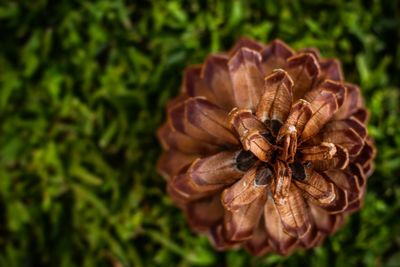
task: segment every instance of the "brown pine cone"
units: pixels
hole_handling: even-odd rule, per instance
[[[184,211],[192,228],[201,233],[207,233],[214,246],[221,250],[243,246],[253,255],[261,255],[271,251],[286,255],[301,247],[310,248],[320,244],[326,236],[333,233],[341,226],[346,215],[361,208],[365,192],[367,177],[372,173],[375,150],[372,140],[368,135],[366,125],[368,116],[358,87],[343,80],[340,63],[337,59],[322,59],[316,49],[306,49],[296,52],[281,41],[277,40],[265,45],[243,38],[227,53],[210,55],[203,65],[186,68],[181,93],[167,105],[167,120],[157,133],[164,151],[158,163],[158,170],[167,180],[169,194],[177,205]]]

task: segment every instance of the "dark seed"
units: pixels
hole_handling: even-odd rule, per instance
[[[270,183],[272,179],[273,174],[269,167],[268,167],[264,165],[262,166],[260,166],[257,170],[255,180],[255,184],[260,186],[261,185],[266,185]]]
[[[242,150],[239,154],[236,159],[236,166],[239,170],[244,172],[250,169],[254,164],[257,160],[257,156],[256,158],[250,151],[246,151]]]
[[[282,125],[282,124],[283,123],[278,120],[271,120],[271,129],[275,136],[277,136],[280,129]]]
[[[275,143],[275,139],[272,134],[268,132],[269,133],[263,133],[262,135],[269,143],[273,144]]]
[[[306,177],[305,168],[303,164],[299,162],[294,162],[294,163],[290,165],[290,167],[292,171],[292,177],[298,180],[304,180]]]

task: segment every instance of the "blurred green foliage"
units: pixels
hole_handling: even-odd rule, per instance
[[[77,0],[0,1],[0,265],[5,267],[68,266],[276,266],[400,266],[400,17],[399,1],[389,0],[348,1],[344,0],[292,1],[139,1],[127,2],[120,0],[78,1]],[[165,102],[178,93],[183,68],[189,64],[200,63],[208,53],[227,49],[242,35],[266,42],[279,37],[296,48],[317,47],[325,57],[337,57],[342,60],[346,79],[361,85],[371,116],[369,129],[378,147],[375,173],[368,181],[368,192],[363,210],[351,216],[346,226],[317,249],[299,252],[288,258],[272,255],[260,258],[251,257],[243,251],[215,252],[205,238],[190,231],[180,211],[174,207],[165,192],[165,182],[155,171],[155,165],[160,149],[155,137],[155,130],[163,119]]]

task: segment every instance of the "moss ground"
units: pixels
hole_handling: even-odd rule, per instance
[[[342,0],[292,1],[124,1],[120,0],[78,1],[21,0],[0,2],[0,266],[9,267],[63,266],[230,266],[400,266],[400,11],[399,2],[387,0],[349,1]],[[296,48],[312,46],[319,48],[325,57],[337,57],[342,60],[346,79],[361,85],[371,116],[369,130],[378,147],[375,172],[368,182],[368,192],[363,210],[351,216],[344,228],[317,249],[299,252],[288,258],[272,255],[259,258],[250,257],[245,251],[215,252],[206,239],[191,232],[179,210],[174,207],[165,192],[165,182],[155,171],[155,163],[160,151],[154,132],[163,119],[165,102],[178,93],[182,71],[187,64],[201,63],[207,54],[229,48],[237,38],[244,35],[266,42],[278,37]]]

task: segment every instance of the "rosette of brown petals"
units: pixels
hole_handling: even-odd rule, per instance
[[[210,55],[202,65],[187,68],[184,75],[181,93],[167,105],[167,121],[159,128],[158,135],[164,151],[158,163],[159,172],[167,179],[168,191],[173,200],[184,212],[192,228],[200,233],[207,233],[214,246],[221,250],[243,246],[253,255],[262,255],[269,251],[286,255],[301,247],[310,248],[319,244],[342,225],[346,215],[359,209],[362,203],[366,187],[366,180],[373,170],[374,145],[366,130],[367,112],[358,86],[343,81],[339,60],[321,58],[318,51],[314,49],[294,51],[282,41],[276,40],[267,45],[243,38],[227,53]]]

